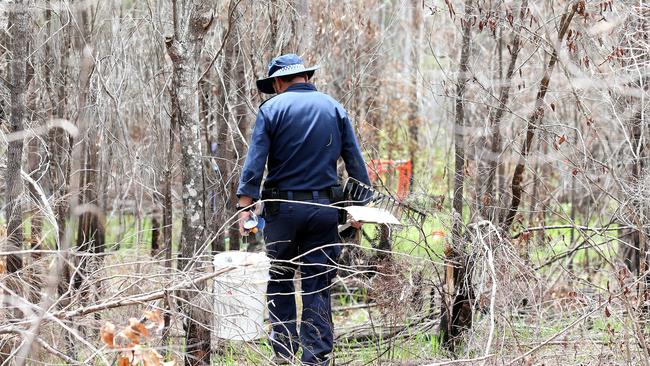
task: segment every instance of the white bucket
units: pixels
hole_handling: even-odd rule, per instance
[[[214,261],[215,271],[230,267],[236,268],[214,278],[214,302],[216,336],[223,339],[248,341],[265,337],[266,333],[264,329],[264,315],[266,307],[266,293],[269,277],[270,259],[263,253],[252,253],[236,251],[228,251],[216,255]]]

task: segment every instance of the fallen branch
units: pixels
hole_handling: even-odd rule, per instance
[[[166,296],[167,293],[181,290],[191,288],[202,282],[231,271],[239,267],[227,267],[220,270],[202,276],[190,281],[186,281],[166,289],[153,292],[143,295],[136,296],[129,298],[116,300],[85,307],[70,311],[60,311],[52,313],[52,316],[61,319],[67,319],[79,316],[84,316],[99,311],[111,309],[125,306],[142,304],[142,303],[160,299]]]
[[[552,225],[548,226],[542,226],[526,228],[513,236],[512,238],[516,239],[523,234],[536,231],[554,230],[563,229],[575,229],[585,231],[592,231],[598,233],[610,231],[614,231],[627,229],[634,228],[633,226],[624,226],[612,228],[608,227],[591,227],[579,225]]]
[[[467,359],[462,359],[446,361],[427,364],[424,366],[438,366],[453,365],[466,364],[468,363],[473,365],[477,362],[482,361],[484,361],[495,356],[495,354],[490,354],[484,356],[475,358]]]
[[[332,312],[343,312],[352,310],[367,309],[372,308],[377,306],[377,304],[375,303],[364,303],[360,304],[345,306],[332,307]]]
[[[430,329],[439,323],[438,321],[424,321],[424,319],[420,319],[414,324],[419,324],[414,328],[412,323],[406,324],[384,325],[375,325],[367,324],[355,327],[345,332],[337,334],[335,340],[338,343],[362,343],[369,342],[375,340],[387,341],[398,336],[402,335],[404,331],[408,331],[407,335],[422,334]],[[360,347],[365,347],[367,346],[362,344]]]
[[[398,335],[403,330],[408,328],[408,325],[400,324],[402,325],[384,326],[378,326],[374,327],[367,325],[357,327],[348,332],[336,336],[335,343],[342,343],[353,344],[369,342],[378,339],[384,340],[392,338]],[[366,347],[365,343],[362,347]]]
[[[203,275],[193,280],[182,282],[179,284],[166,289],[156,291],[146,294],[110,301],[73,310],[67,311],[59,311],[45,314],[44,318],[48,320],[56,319],[57,321],[67,319],[83,316],[100,311],[112,309],[125,306],[136,305],[164,298],[168,293],[191,288],[204,281],[214,278],[240,267],[227,267],[217,271]],[[17,328],[12,325],[7,325],[0,328],[0,334],[21,334],[25,330]]]
[[[61,359],[66,361],[67,364],[72,365],[79,365],[84,364],[70,357],[56,349],[39,337],[36,337],[35,340],[41,347],[49,353]]]

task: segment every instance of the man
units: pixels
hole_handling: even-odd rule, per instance
[[[257,88],[265,94],[278,94],[260,106],[249,149],[238,189],[239,225],[243,235],[247,234],[242,225],[252,214],[247,209],[260,197],[260,187],[267,162],[268,171],[261,197],[266,201],[263,215],[266,221],[264,232],[267,254],[274,260],[268,287],[269,312],[272,324],[271,342],[278,361],[290,362],[301,345],[303,350],[301,362],[311,365],[328,365],[333,347],[333,326],[331,316],[330,287],[336,272],[336,261],[340,253],[337,225],[338,209],[325,206],[333,203],[332,193],[339,184],[336,167],[338,158],[342,156],[348,175],[369,185],[367,170],[345,109],[331,97],[318,91],[309,81],[318,67],[305,68],[301,58],[293,53],[274,58],[268,66],[268,77],[257,80]],[[293,280],[296,269],[300,269],[303,307],[299,336],[296,324],[296,309]]]

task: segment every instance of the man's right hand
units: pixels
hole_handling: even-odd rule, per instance
[[[247,211],[243,211],[238,214],[239,230],[241,235],[244,236],[248,236],[250,230],[248,230],[244,228],[244,224],[250,217],[252,213],[251,211],[245,210]]]
[[[240,234],[243,236],[247,236],[250,230],[244,229],[244,223],[248,220],[252,213],[250,210],[246,210],[239,212],[238,216],[239,228]],[[246,207],[252,205],[253,201],[252,197],[244,196],[240,196],[238,199],[238,207]]]

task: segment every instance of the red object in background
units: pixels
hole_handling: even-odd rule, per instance
[[[398,179],[397,186],[397,198],[400,200],[404,200],[409,193],[412,176],[412,164],[411,160],[372,160],[368,162],[368,172],[371,182],[372,183],[376,182],[379,177],[388,173],[397,172]]]

